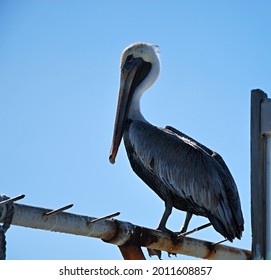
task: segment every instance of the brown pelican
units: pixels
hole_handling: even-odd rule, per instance
[[[231,173],[220,155],[214,152],[185,134],[172,127],[159,128],[146,121],[140,111],[140,98],[143,92],[155,82],[159,75],[160,63],[157,46],[145,43],[136,43],[127,47],[123,52],[121,58],[121,71],[119,95],[113,137],[109,161],[114,163],[122,137],[123,137],[127,153],[132,169],[165,203],[165,210],[157,229],[164,231],[170,231],[165,227],[173,207],[187,212],[181,232],[185,232],[193,214],[207,217],[214,228],[218,232],[231,242],[236,237],[241,239],[244,223],[238,191]]]

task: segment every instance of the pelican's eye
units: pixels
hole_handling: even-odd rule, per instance
[[[133,55],[128,55],[126,59],[126,63],[131,63],[132,62],[134,58]]]
[[[133,55],[128,55],[126,58],[125,63],[123,67],[128,70],[130,70],[131,66],[132,67],[134,60],[134,59]]]

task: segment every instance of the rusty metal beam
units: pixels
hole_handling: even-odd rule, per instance
[[[106,242],[114,244],[118,246],[125,259],[138,258],[143,259],[143,254],[140,247],[146,247],[152,249],[170,252],[171,253],[181,254],[208,259],[251,259],[251,251],[227,246],[219,244],[215,245],[211,242],[186,237],[178,238],[174,235],[168,233],[146,228],[131,224],[131,223],[113,219],[103,220],[93,223],[90,222],[98,218],[90,217],[65,212],[61,212],[49,217],[44,216],[44,213],[47,213],[53,209],[48,209],[20,204],[15,204],[12,224],[14,225],[39,229],[91,237],[99,238]]]
[[[196,239],[188,237],[184,237],[176,239],[176,236],[166,233],[142,228],[142,230],[146,235],[146,241],[142,240],[141,245],[151,249],[166,251],[170,253],[181,254],[201,258],[205,259],[222,260],[246,260],[251,259],[251,251],[243,249],[227,246],[219,244],[215,244],[212,242]]]
[[[119,250],[120,250],[122,255],[125,260],[145,260],[145,257],[140,246],[137,246],[132,244],[130,245],[125,245],[119,246]]]

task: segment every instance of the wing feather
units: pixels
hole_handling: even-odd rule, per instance
[[[218,231],[229,238],[240,237],[243,229],[243,218],[241,210],[240,201],[236,185],[232,176],[221,156],[206,147],[188,136],[173,128],[168,126],[164,128],[158,128],[142,121],[133,121],[130,126],[129,131],[129,139],[134,150],[143,166],[161,180],[162,184],[158,187],[165,188],[172,193],[176,200],[174,207],[178,208],[178,199],[185,201],[184,210],[199,215],[207,216]]]

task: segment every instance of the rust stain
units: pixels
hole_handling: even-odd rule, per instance
[[[206,243],[205,245],[208,250],[207,254],[204,256],[202,257],[205,259],[211,259],[211,257],[213,257],[216,253],[215,245],[214,245],[210,242],[204,242]]]
[[[129,244],[131,245],[124,245],[118,246],[124,259],[127,260],[145,260],[145,257],[142,251],[140,246],[133,245]]]
[[[151,231],[146,229],[143,227],[136,226],[135,229],[133,239],[132,241],[134,245],[135,244],[146,247],[151,244],[153,243],[157,243],[158,242],[158,238],[156,236],[152,235]]]
[[[132,230],[128,234],[126,239],[125,237],[126,242],[119,247],[124,259],[142,259],[144,256],[141,249],[142,246],[149,249],[166,251],[170,254],[182,254],[208,259],[214,259],[221,258],[221,254],[225,253],[225,257],[226,259],[228,254],[231,258],[241,259],[245,257],[247,259],[252,259],[250,251],[216,244],[211,242],[202,240],[199,244],[195,244],[196,240],[186,237],[177,238],[177,235],[157,231],[139,226],[133,226]],[[119,239],[123,236],[122,228],[118,221],[114,220],[116,227],[113,236],[108,240],[103,241],[116,244],[123,240]],[[201,250],[207,252],[203,255],[199,255],[196,250],[197,246],[200,246]],[[183,245],[186,247],[182,249]]]
[[[157,245],[159,246],[156,246],[162,249],[160,250],[165,250],[161,248],[167,248],[166,251],[169,253],[174,254],[178,251],[179,251],[182,246],[183,242],[183,239],[178,239],[176,234],[168,234],[168,238],[158,238],[158,236],[156,236],[156,232],[145,228],[143,227],[136,227],[134,234],[133,240],[133,244],[137,244],[139,246],[143,246],[152,249],[152,245],[158,243]]]

